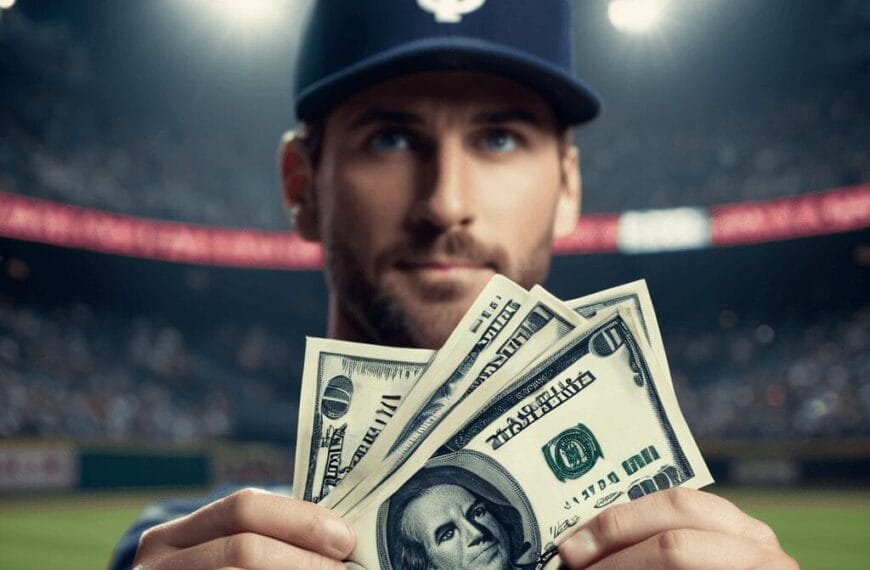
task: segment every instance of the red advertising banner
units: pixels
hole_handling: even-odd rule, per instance
[[[0,237],[30,241],[120,255],[186,263],[253,268],[302,270],[319,268],[323,262],[319,244],[303,241],[296,233],[227,228],[146,219],[57,203],[45,200],[0,192]],[[696,209],[699,217],[709,219],[710,239],[699,240],[698,246],[730,246],[857,230],[870,227],[870,184],[761,202],[721,205],[708,210]],[[632,252],[659,252],[653,239],[647,247],[642,247],[647,231],[656,233],[642,224],[662,218],[648,215],[657,212],[665,216],[678,210],[656,210],[638,213],[584,215],[579,220],[574,233],[555,242],[555,253],[567,255],[627,251],[619,232],[632,229]],[[632,216],[633,224],[620,224]],[[662,241],[661,230],[658,226],[657,240]]]
[[[306,242],[294,233],[225,228],[145,219],[56,203],[48,201],[0,192],[0,236],[113,254],[186,263],[272,269],[315,269],[321,266],[321,253],[319,245]]]
[[[870,184],[847,188],[762,202],[725,205],[711,209],[712,245],[725,246],[756,243],[856,230],[870,227]]]
[[[557,241],[554,245],[554,251],[558,254],[576,254],[612,252],[617,250],[618,237],[617,233],[619,216],[615,214],[604,214],[602,215],[593,215],[581,216],[573,233]]]

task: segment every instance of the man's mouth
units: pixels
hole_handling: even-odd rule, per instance
[[[405,271],[434,273],[436,274],[441,273],[446,274],[452,272],[491,269],[489,264],[464,259],[452,258],[438,258],[434,259],[424,259],[402,260],[398,261],[395,265],[399,270]]]
[[[498,555],[498,543],[494,540],[491,539],[486,541],[482,549],[473,556],[471,560],[472,565],[492,562],[491,561]]]
[[[403,296],[407,300],[426,303],[454,303],[460,301],[464,302],[481,290],[488,279],[496,272],[493,265],[464,257],[440,255],[425,255],[417,256],[409,255],[397,258],[388,265],[383,273],[384,283],[397,295]]]

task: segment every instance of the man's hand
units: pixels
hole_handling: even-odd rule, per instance
[[[210,569],[230,567],[251,570],[271,568],[328,569],[344,568],[341,563],[354,549],[355,537],[350,526],[334,513],[317,505],[254,489],[244,489],[210,504],[187,516],[149,529],[141,538],[134,563],[136,570],[169,569]]]
[[[711,494],[683,488],[676,488],[655,493],[631,502],[611,507],[581,527],[560,546],[561,559],[567,568],[614,569],[695,569],[796,569],[799,565],[782,550],[775,535],[768,525],[748,516],[726,500]]]

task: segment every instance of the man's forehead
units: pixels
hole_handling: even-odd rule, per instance
[[[520,120],[549,126],[555,123],[553,111],[548,103],[532,89],[509,79],[495,75],[464,72],[431,72],[409,75],[379,84],[356,95],[335,109],[328,118],[346,126],[371,118],[381,118],[388,122],[408,122],[421,121],[434,113],[445,112],[462,115],[463,119],[475,122],[504,122],[512,120]]]
[[[448,483],[442,483],[423,490],[409,505],[409,508],[416,505],[421,505],[436,504],[440,507],[448,505],[462,505],[469,506],[476,501],[476,497],[469,491],[461,486]]]

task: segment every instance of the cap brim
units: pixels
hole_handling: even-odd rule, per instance
[[[325,77],[300,91],[296,104],[297,118],[309,122],[321,119],[333,108],[351,96],[377,84],[407,74],[432,71],[464,71],[490,73],[510,78],[539,92],[553,107],[557,119],[561,124],[574,125],[591,120],[601,111],[601,101],[598,95],[582,81],[545,61],[501,45],[470,38],[457,36],[421,40],[404,44],[400,47],[375,54],[339,72]]]

